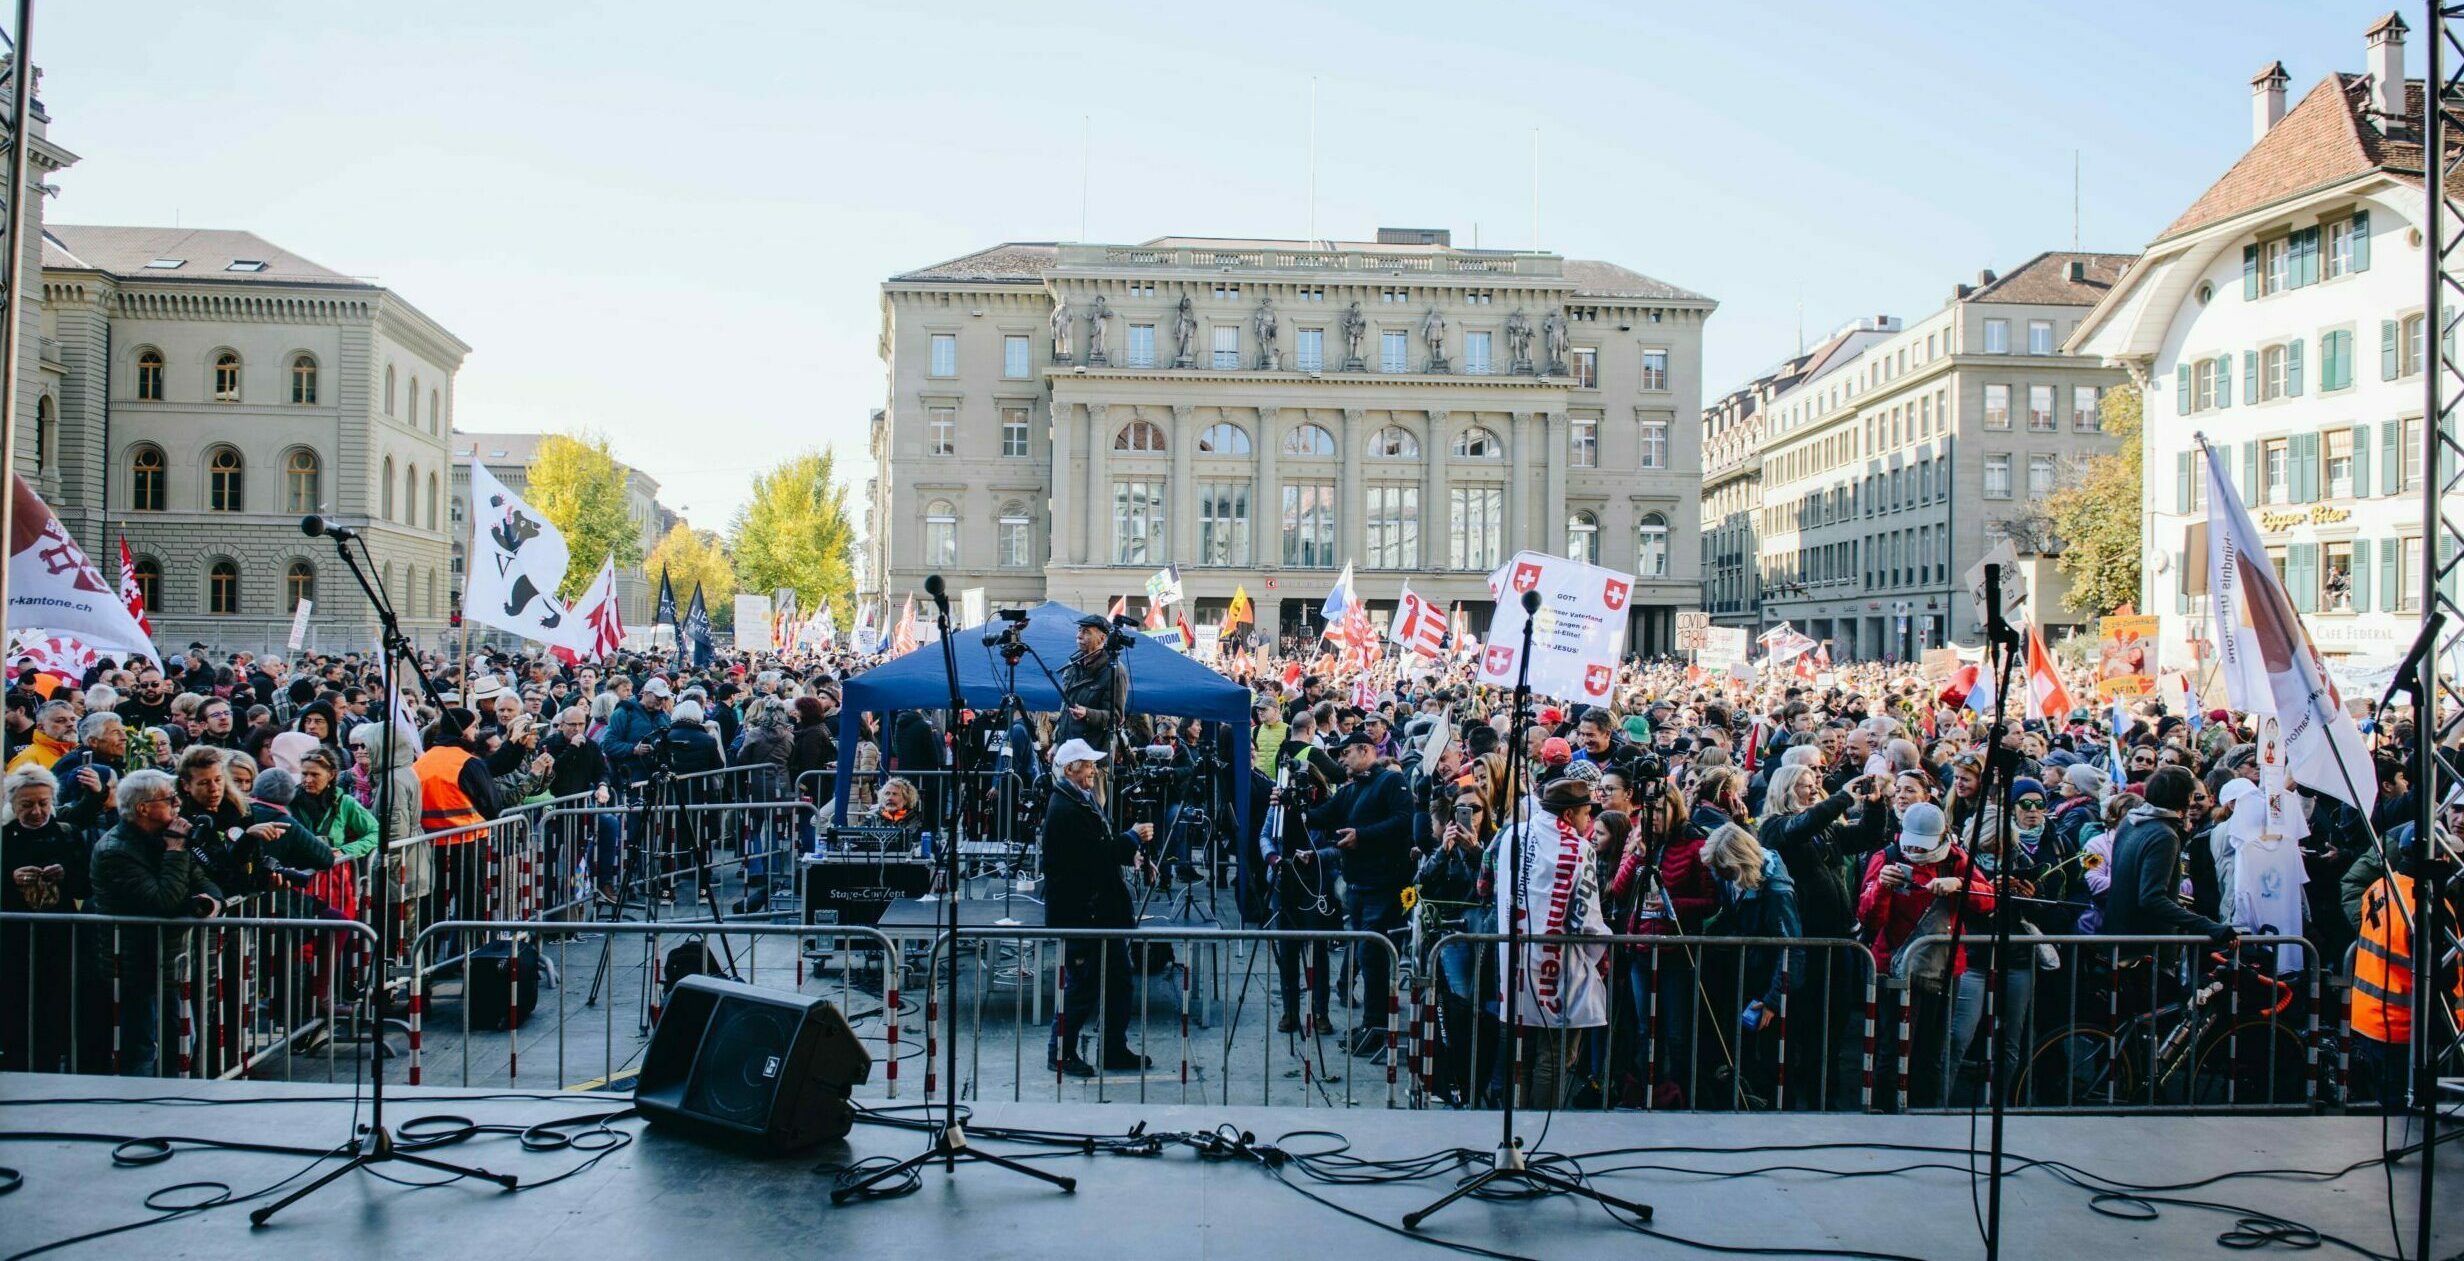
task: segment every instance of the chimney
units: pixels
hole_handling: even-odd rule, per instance
[[[2075,259],[2068,262],[2066,269],[2066,279],[2071,283],[2075,284],[2084,283],[2087,277],[2086,272],[2086,266],[2084,260]]]
[[[2252,140],[2254,144],[2265,137],[2275,124],[2281,120],[2286,110],[2286,90],[2290,77],[2280,61],[2273,61],[2251,78],[2252,96]]]
[[[2401,124],[2405,106],[2403,59],[2404,36],[2409,29],[2397,11],[2391,11],[2370,27],[2366,33],[2368,51],[2367,64],[2370,73],[2369,106],[2379,117],[2382,131]]]
[[[1990,269],[1980,270],[1976,287],[1980,289],[1991,286],[1997,279],[1996,274]]]

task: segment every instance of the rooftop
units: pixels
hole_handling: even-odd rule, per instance
[[[250,232],[235,230],[50,224],[44,230],[43,264],[46,268],[95,270],[126,279],[208,280],[265,284],[307,284],[377,288],[372,281],[339,273],[275,245]]]
[[[2336,72],[2318,83],[2155,239],[2158,243],[2313,190],[2376,171],[2394,175],[2416,185],[2422,179],[2424,149],[2420,129],[2425,89],[2421,80],[2407,80],[2402,117],[2384,119],[2369,110],[2369,76]],[[2447,116],[2464,122],[2464,112],[2451,102]]]
[[[1455,274],[1561,277],[1572,284],[1576,296],[1709,303],[1710,298],[1612,263],[1523,251],[1466,250],[1439,244],[1163,236],[1131,246],[1096,246],[1050,242],[1008,242],[891,277],[893,282],[950,281],[969,283],[1034,284],[1067,261],[1150,263],[1157,265],[1230,266],[1318,272],[1381,269],[1379,260],[1394,260],[1407,271],[1432,271],[1453,258]],[[1338,255],[1356,263],[1337,267]]]
[[[2030,260],[2017,269],[1968,295],[1966,301],[2017,304],[2092,306],[2103,299],[2137,255],[2132,254],[2047,251]],[[2077,279],[2073,275],[2073,263],[2079,264]]]

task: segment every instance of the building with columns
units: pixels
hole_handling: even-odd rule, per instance
[[[2101,391],[2125,379],[2119,370],[2062,350],[2062,343],[2132,261],[2132,255],[2048,251],[2003,277],[1983,271],[1974,285],[1960,284],[1940,310],[1825,362],[1764,406],[1759,541],[1763,624],[1786,622],[1828,645],[1834,660],[1913,660],[1926,648],[1980,643],[1981,631],[1961,577],[2005,538],[2014,542],[2026,568],[2031,614],[2052,640],[2086,619],[2059,607],[2066,587],[2051,560],[2058,547],[2039,506],[2044,496],[2077,476],[2082,462],[2117,446],[2101,429]]]
[[[1757,532],[1761,502],[1766,411],[1772,399],[1853,356],[1866,345],[1900,331],[1895,317],[1877,316],[1854,321],[1810,349],[1804,349],[1704,409],[1702,532],[1704,607],[1713,625],[1762,630],[1760,544]]]
[[[882,342],[890,399],[871,427],[877,475],[866,489],[865,593],[896,602],[937,571],[957,590],[984,588],[988,609],[1048,598],[1099,610],[1168,563],[1179,565],[1195,626],[1216,622],[1237,587],[1248,590],[1261,632],[1315,632],[1311,618],[1347,560],[1374,619],[1389,615],[1404,584],[1437,604],[1461,603],[1485,626],[1488,573],[1519,549],[1542,549],[1637,573],[1628,641],[1637,652],[1667,652],[1676,610],[1698,607],[1700,345],[1712,300],[1615,265],[1532,252],[1456,249],[1445,231],[1382,229],[1371,243],[1161,238],[1136,245],[1009,243],[892,278],[883,285]]]
[[[2423,81],[2404,78],[2405,21],[2390,12],[2362,32],[2363,73],[2329,72],[2288,107],[2289,73],[2277,61],[2250,79],[2251,147],[2152,239],[2144,255],[2081,326],[2072,349],[2127,370],[2144,384],[2143,610],[2157,616],[2163,668],[2196,668],[2213,657],[2207,533],[2211,509],[2202,434],[2262,533],[2262,544],[2319,653],[2340,670],[2393,666],[2415,641],[2422,617],[2424,372],[2435,370],[2425,328]]]

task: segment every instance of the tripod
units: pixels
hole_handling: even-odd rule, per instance
[[[282,1210],[348,1174],[383,1163],[400,1162],[446,1174],[490,1180],[509,1192],[518,1188],[518,1177],[454,1164],[399,1150],[384,1124],[385,1075],[380,1058],[371,1063],[371,1114],[364,1144],[358,1135],[351,1136],[354,1153],[347,1161],[272,1204],[251,1211],[251,1226],[262,1226]],[[389,600],[369,576],[373,561],[364,566],[346,544],[358,536],[352,531],[328,528],[321,517],[310,515],[301,524],[308,536],[331,535],[340,558],[378,614],[384,654],[382,678],[386,706],[395,706],[397,662],[406,667],[449,724],[456,722],[417,660]],[[396,739],[390,731],[383,743],[378,786],[378,839],[372,913],[378,939],[375,965],[369,969],[367,1004],[376,1011],[384,988],[384,962],[392,957],[394,946],[393,882],[383,863],[391,838],[384,833],[392,817]],[[400,723],[399,711],[388,714],[388,726]]]
[[[1514,1072],[1523,930],[1522,881],[1519,877],[1524,845],[1530,844],[1528,794],[1521,782],[1531,702],[1529,675],[1534,630],[1532,622],[1542,600],[1536,590],[1522,594],[1524,613],[1517,681],[1512,696],[1506,799],[1513,804],[1514,820],[1502,836],[1511,837],[1514,849],[1500,853],[1499,874],[1507,883],[1509,901],[1506,929],[1505,993],[1499,1037],[1501,1063],[1506,1066],[1506,1089],[1501,1111],[1501,1137],[1490,1168],[1465,1181],[1423,1209],[1406,1214],[1400,1221],[1409,1231],[1443,1208],[1498,1182],[1519,1183],[1532,1191],[1574,1195],[1649,1221],[1654,1216],[1651,1206],[1618,1198],[1550,1171],[1530,1167],[1514,1129],[1515,1103]]]
[[[1077,1180],[971,1146],[957,1117],[958,1069],[957,1037],[946,1037],[945,1119],[925,1151],[831,1192],[832,1204],[840,1204],[878,1184],[912,1176],[937,1160],[953,1173],[960,1160],[989,1164],[1055,1185],[1065,1192],[1074,1193]],[[960,919],[957,893],[960,876],[959,842],[952,825],[960,812],[969,771],[953,767],[953,774],[962,781],[954,791],[941,794],[945,829],[938,852],[945,874],[943,902],[948,953],[944,961],[944,1010],[948,1012],[954,1036],[961,991],[958,984]],[[925,588],[934,601],[950,697],[946,726],[955,732],[964,703],[959,682],[944,579],[936,573],[928,577]]]
[[[675,826],[686,831],[693,856],[695,882],[713,924],[724,923],[713,879],[709,840],[682,801],[675,799],[673,752],[663,729],[651,740],[651,769],[644,783],[632,853],[639,858],[644,920],[658,922],[660,901],[652,887],[668,876],[658,870],[665,855],[654,856],[661,812],[674,805]],[[602,934],[602,945],[584,1006],[595,1006],[610,971],[616,934]],[[620,860],[616,920],[623,921],[625,889],[630,883],[625,874],[633,859]],[[727,977],[734,980],[737,968],[731,940],[722,933],[719,937]],[[641,1027],[648,1029],[651,1005],[645,988]],[[644,937],[646,956],[653,938]]]

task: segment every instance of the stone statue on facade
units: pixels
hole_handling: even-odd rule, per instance
[[[1253,317],[1253,328],[1259,348],[1258,366],[1261,370],[1281,371],[1280,352],[1277,342],[1279,334],[1279,319],[1271,298],[1263,298]]]
[[[1087,363],[1092,366],[1108,366],[1109,362],[1106,351],[1106,339],[1108,324],[1111,315],[1106,298],[1099,294],[1095,299],[1088,313],[1088,339],[1089,347]]]
[[[1176,346],[1175,367],[1186,369],[1194,365],[1195,342],[1198,332],[1198,324],[1195,317],[1191,298],[1185,292],[1180,298],[1175,312],[1174,327]]]
[[[1509,315],[1504,328],[1509,353],[1510,371],[1517,373],[1528,373],[1531,369],[1530,354],[1533,332],[1530,322],[1522,309],[1518,308]]]
[[[1447,372],[1448,364],[1445,354],[1447,323],[1439,309],[1432,306],[1424,317],[1419,330],[1427,352],[1428,363],[1426,371],[1434,373]]]
[[[1065,300],[1056,300],[1049,318],[1049,328],[1054,359],[1059,362],[1068,362],[1073,356],[1073,322],[1071,305]]]
[[[1547,372],[1552,375],[1564,375],[1567,371],[1567,358],[1569,351],[1569,331],[1567,318],[1562,310],[1553,310],[1545,317],[1542,332],[1548,359]]]
[[[1362,354],[1367,322],[1358,301],[1353,301],[1342,316],[1340,329],[1346,348],[1345,370],[1360,371],[1365,365]]]

